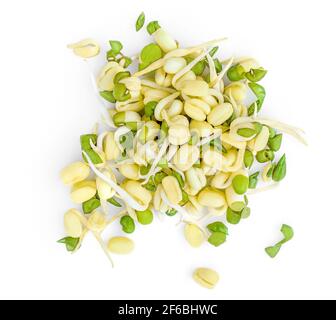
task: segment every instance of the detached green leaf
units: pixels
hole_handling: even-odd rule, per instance
[[[279,252],[283,244],[284,244],[292,239],[294,235],[294,233],[293,229],[289,225],[283,224],[281,228],[281,233],[283,234],[284,238],[276,244],[273,246],[272,246],[265,248],[265,252],[272,258],[274,258]]]
[[[281,245],[276,245],[274,246],[265,248],[265,252],[272,258],[274,258],[279,252],[281,248]]]
[[[159,29],[161,28],[161,27],[158,22],[159,21],[151,21],[147,26],[147,30],[149,34],[150,35],[151,35]]]
[[[136,31],[138,32],[143,26],[145,22],[145,15],[143,11],[138,17],[136,23]]]
[[[291,240],[294,236],[294,232],[293,228],[288,225],[284,224],[283,224],[281,229],[282,235],[283,233],[284,238],[281,242],[281,244],[283,244]]]
[[[114,54],[116,55],[120,53],[120,52],[123,48],[123,46],[121,42],[116,40],[110,40],[109,42],[111,49],[110,51]]]
[[[212,223],[208,225],[207,226],[208,230],[212,232],[221,232],[226,234],[227,236],[228,234],[228,229],[226,225],[223,222],[217,221]]]
[[[65,244],[66,246],[67,251],[72,252],[77,248],[78,244],[80,239],[78,238],[69,237],[65,237],[57,241],[59,243]]]

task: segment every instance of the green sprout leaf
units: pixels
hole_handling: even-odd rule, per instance
[[[65,244],[67,251],[72,252],[76,249],[79,243],[80,238],[66,237],[56,241],[59,243]]]
[[[245,151],[244,158],[244,164],[246,168],[251,168],[251,165],[252,167],[254,161],[254,157],[252,152],[250,150],[246,149]]]
[[[285,153],[280,159],[277,164],[276,164],[272,174],[272,179],[277,182],[281,181],[286,175],[286,158]]]
[[[209,243],[216,247],[220,246],[222,244],[226,241],[226,234],[221,232],[214,232],[209,236],[208,241]]]
[[[239,223],[241,219],[241,212],[234,211],[229,207],[227,210],[226,216],[227,222],[234,225]]]
[[[133,233],[135,229],[135,224],[133,219],[128,215],[124,216],[120,219],[120,225],[122,226],[122,230],[126,233]]]
[[[283,235],[284,238],[276,244],[273,246],[272,246],[265,248],[265,252],[272,258],[274,258],[279,252],[283,244],[284,244],[289,241],[294,237],[294,233],[293,229],[289,225],[283,224],[280,230]]]
[[[245,70],[244,69],[240,64],[237,64],[233,66],[229,68],[229,69],[227,72],[227,76],[230,81],[238,81],[244,79]]]
[[[140,211],[136,211],[137,218],[139,223],[143,225],[147,225],[152,223],[153,219],[153,214],[151,210],[147,209],[148,210]]]
[[[232,186],[235,192],[236,193],[240,195],[245,194],[249,186],[249,179],[248,177],[244,175],[239,174],[235,176],[232,181]]]
[[[140,60],[139,69],[141,70],[145,68],[154,62],[158,60],[162,57],[163,54],[161,48],[157,45],[153,43],[151,43],[143,48],[140,54]]]
[[[209,53],[209,54],[212,58],[217,52],[219,48],[218,46],[217,46],[213,48]]]
[[[96,145],[97,143],[97,135],[95,134],[88,134],[84,135],[81,135],[80,138],[80,142],[82,151],[85,151],[87,155],[88,155],[93,164],[99,164],[104,162],[97,152],[93,150],[90,141],[91,141],[93,145]],[[83,158],[87,163],[87,160],[83,153]]]
[[[211,232],[220,232],[225,234],[228,235],[228,229],[226,225],[223,222],[217,221],[212,223],[208,225],[207,224],[207,229]]]
[[[102,91],[98,93],[100,94],[100,96],[106,100],[111,103],[115,103],[116,101],[115,97],[113,96],[113,92],[109,91]]]
[[[113,205],[117,207],[121,207],[122,205],[116,200],[112,197],[108,199],[107,198],[107,202],[108,202]]]
[[[136,25],[135,25],[137,33],[141,28],[142,28],[145,22],[145,15],[143,11],[138,17],[136,21]]]
[[[249,176],[249,189],[255,189],[257,185],[258,181],[259,172],[255,172],[255,173]]]
[[[82,203],[82,207],[84,214],[89,214],[93,211],[99,207],[100,207],[101,204],[99,199],[95,197],[92,198]]]
[[[173,209],[169,209],[171,210],[168,210],[165,212],[167,216],[175,216],[177,212],[177,210]]]
[[[158,103],[157,101],[151,101],[147,103],[146,104],[144,107],[145,115],[149,117],[153,116],[154,114],[155,109]]]
[[[247,128],[241,128],[237,130],[237,134],[243,137],[249,138],[250,137],[256,134],[256,130],[255,129]]]
[[[177,179],[181,189],[183,188],[185,184],[181,175],[177,172],[176,171],[172,171],[172,176],[173,176]]]
[[[245,78],[252,82],[257,82],[264,78],[267,72],[268,71],[262,68],[258,68],[260,69],[251,69],[249,72],[245,73]]]
[[[282,139],[282,134],[277,134],[271,138],[269,138],[268,143],[269,148],[274,151],[279,151],[280,147],[281,147]]]
[[[150,36],[151,35],[159,29],[161,28],[161,27],[158,22],[159,21],[151,21],[149,24],[148,22],[147,29],[148,32]]]
[[[111,48],[110,51],[115,55],[119,54],[120,52],[123,48],[123,46],[121,42],[116,40],[110,40],[109,43]]]

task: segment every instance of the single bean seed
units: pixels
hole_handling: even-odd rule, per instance
[[[70,209],[65,213],[64,218],[64,225],[66,234],[70,237],[74,238],[78,238],[82,235],[83,229],[82,223],[81,222],[78,216],[82,215],[81,214],[78,210],[74,209]]]
[[[202,231],[197,225],[193,224],[186,224],[184,231],[184,234],[187,241],[192,247],[197,248],[201,246],[205,240],[205,237]]]
[[[134,249],[134,242],[130,239],[126,237],[113,237],[109,240],[108,244],[108,248],[110,252],[118,254],[127,254],[131,253]]]
[[[199,268],[195,270],[193,274],[193,278],[197,283],[206,288],[211,289],[215,287],[219,280],[219,276],[217,272],[211,269],[207,268]]]
[[[90,169],[86,163],[80,162],[79,161],[71,164],[66,167],[62,170],[60,175],[61,177],[62,182],[67,185],[71,185],[78,182],[85,180],[89,175],[90,173]]]

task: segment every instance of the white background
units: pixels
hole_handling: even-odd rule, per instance
[[[336,221],[335,198],[335,76],[335,1],[260,1],[213,1],[183,1],[179,0],[159,1],[90,1],[84,0],[60,1],[25,1],[11,0],[0,3],[0,83],[1,153],[0,298],[79,299],[215,299],[336,298],[336,278],[335,235]],[[133,54],[150,39],[144,30],[137,34],[134,29],[135,20],[141,11],[146,12],[147,22],[156,19],[185,46],[227,35],[231,40],[222,47],[221,55],[228,58],[231,54],[255,56],[269,72],[263,83],[268,91],[263,114],[305,128],[310,147],[305,148],[288,136],[282,145],[288,159],[288,175],[278,189],[250,197],[252,217],[231,229],[227,244],[217,249],[206,244],[201,250],[193,250],[184,242],[181,225],[178,229],[169,219],[139,228],[133,237],[136,242],[135,253],[126,257],[114,256],[116,268],[112,270],[94,239],[88,236],[77,255],[70,255],[56,240],[63,236],[62,215],[71,205],[67,190],[58,179],[60,168],[80,157],[78,136],[91,130],[93,123],[99,118],[97,104],[85,65],[66,48],[66,44],[87,37],[96,38],[106,49],[109,38],[123,41],[126,54]],[[201,288],[190,279],[193,269],[200,266],[212,267],[220,273],[221,281],[213,291]],[[276,259],[272,260],[264,252],[264,248],[280,239],[279,230],[282,223],[290,224],[295,230],[295,238],[284,247]],[[95,61],[95,68],[103,65],[103,54]]]

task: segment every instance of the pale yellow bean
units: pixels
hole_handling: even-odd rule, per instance
[[[252,69],[258,69],[260,66],[258,62],[255,59],[251,58],[245,58],[239,62],[239,65],[242,66],[245,72],[249,72]]]
[[[229,187],[225,189],[225,194],[228,206],[234,211],[240,212],[245,206],[245,202],[244,195],[238,195],[234,190],[232,185],[229,186]]]
[[[188,96],[201,97],[207,96],[209,92],[209,87],[208,83],[203,80],[184,80],[181,84],[180,91],[181,89],[182,93],[188,95]]]
[[[187,115],[191,118],[198,121],[203,121],[207,118],[206,117],[210,112],[211,111],[210,106],[203,101],[199,99],[190,99],[185,102],[184,106],[184,110]]]
[[[228,162],[227,162],[226,158],[222,153],[211,148],[211,149],[206,150],[203,154],[203,162],[208,166],[216,169],[217,170],[222,170],[222,168],[226,166]]]
[[[94,211],[90,216],[87,223],[87,227],[91,230],[95,232],[100,232],[104,230],[107,225],[107,220],[105,215],[99,211]]]
[[[188,142],[190,138],[190,132],[188,127],[181,125],[175,125],[175,124],[170,127],[169,126],[168,137],[169,143],[173,144],[174,145],[182,145]]]
[[[86,180],[75,183],[73,186],[70,194],[71,200],[75,203],[82,203],[92,198],[96,193],[96,182],[91,180]]]
[[[180,57],[174,57],[167,59],[164,63],[164,64],[163,68],[166,73],[171,74],[175,74],[184,68],[186,65],[187,64],[185,59]]]
[[[168,117],[173,117],[181,114],[183,110],[183,105],[182,101],[176,99],[171,103],[170,103],[168,107],[167,112]]]
[[[111,160],[115,160],[120,156],[121,152],[116,143],[114,137],[114,132],[108,132],[104,138],[103,143],[103,150],[105,154],[106,158],[106,160],[110,161]]]
[[[106,200],[114,196],[115,194],[115,192],[113,188],[106,182],[99,177],[97,177],[96,180],[96,186],[99,197],[103,200]],[[106,170],[103,170],[102,173],[108,178],[116,182],[116,178],[115,178],[114,174]]]
[[[203,161],[201,163],[201,168],[206,176],[212,176],[216,174],[217,170],[215,167],[209,166]]]
[[[189,128],[191,133],[196,132],[198,136],[202,138],[210,136],[213,132],[213,128],[208,122],[204,121],[191,120]]]
[[[153,205],[154,209],[160,212],[166,212],[169,208],[169,206],[163,201],[161,196],[161,192],[164,191],[162,186],[163,185],[159,184],[154,194],[153,199]]]
[[[68,45],[67,47],[73,50],[74,54],[75,54],[83,58],[90,58],[95,56],[99,54],[100,50],[100,46],[99,45],[95,40],[91,39],[85,39],[76,43]]]
[[[185,173],[186,180],[188,184],[191,188],[191,190],[195,190],[196,193],[195,194],[205,186],[207,182],[206,177],[202,169],[198,168],[193,168],[193,167],[188,170]]]
[[[263,150],[267,145],[267,144],[269,137],[269,129],[265,126],[263,126],[261,131],[257,136],[255,139],[253,151],[256,152]]]
[[[224,132],[221,137],[221,140],[223,144],[225,143],[235,147],[239,149],[241,149],[245,148],[246,144],[246,142],[238,141],[233,139],[228,132]]]
[[[120,173],[126,178],[132,180],[139,180],[140,178],[140,173],[139,166],[136,164],[124,164],[119,167],[119,169]]]
[[[179,203],[182,199],[182,192],[177,179],[175,177],[171,176],[166,176],[162,181],[162,186],[165,193],[167,197],[170,202],[171,203],[175,205]]]
[[[140,91],[141,89],[141,82],[140,78],[131,76],[123,79],[118,82],[124,84],[125,84],[126,88],[131,91]]]
[[[140,182],[131,180],[127,180],[123,182],[122,186],[124,189],[126,191],[141,205],[148,207],[149,204],[152,199],[152,194],[146,189],[142,186]]]
[[[247,87],[244,83],[240,82],[234,82],[232,83],[226,87],[224,91],[225,95],[230,96],[230,94],[233,98],[235,100],[239,103],[243,101],[246,97],[247,93]]]
[[[211,125],[216,126],[223,124],[224,122],[230,118],[233,112],[233,108],[231,104],[229,103],[225,103],[218,105],[211,110],[207,117],[207,120]]]
[[[195,146],[191,146],[187,144],[183,145],[182,145],[176,153],[173,158],[173,162],[178,169],[182,171],[185,171],[191,168],[196,162],[199,159],[200,153],[199,149]]]
[[[182,85],[184,81],[189,80],[196,80],[196,76],[194,72],[190,70],[177,80],[175,84],[175,88],[178,90],[180,90]]]
[[[78,210],[74,209],[70,209],[65,213],[64,218],[64,225],[66,234],[70,237],[77,238],[81,236],[83,231],[83,227],[79,217],[81,214]]]
[[[126,103],[122,102],[117,102],[116,105],[116,110],[120,112],[125,111],[129,111],[140,112],[144,107],[144,105],[143,101],[137,101],[135,102]]]
[[[211,269],[207,268],[199,268],[195,270],[193,274],[193,278],[197,283],[206,288],[211,289],[215,287],[219,280],[219,276],[217,272]]]
[[[223,187],[228,180],[230,176],[230,173],[219,171],[214,176],[211,181],[211,184],[210,184],[213,188],[222,189],[223,189]]]
[[[108,248],[110,252],[117,254],[127,254],[131,253],[134,249],[134,242],[130,239],[126,237],[113,237],[109,240],[108,244]]]
[[[196,225],[194,224],[186,224],[184,231],[184,234],[187,241],[192,247],[197,248],[201,246],[205,240],[205,236],[201,229]]]
[[[224,193],[216,189],[211,188],[207,187],[208,188],[205,188],[199,193],[197,198],[199,203],[204,206],[208,207],[212,207],[216,208],[224,206],[226,203],[226,201]]]
[[[218,105],[218,101],[217,100],[214,96],[210,95],[209,95],[202,97],[202,100],[205,102],[212,108]]]
[[[82,181],[86,179],[90,174],[90,169],[88,165],[86,163],[77,161],[71,164],[66,167],[61,171],[60,175],[62,182],[66,185],[71,185],[80,181]]]
[[[156,70],[155,73],[154,77],[155,81],[159,86],[163,86],[167,75],[163,68],[160,68]]]
[[[99,89],[108,91],[112,91],[114,87],[114,76],[118,73],[124,70],[119,64],[113,61],[106,64],[101,71],[97,79],[97,85]]]
[[[164,29],[160,28],[154,34],[153,32],[153,36],[155,40],[160,47],[164,52],[168,52],[177,49],[177,45],[176,41],[172,38],[172,36],[167,33]]]
[[[169,125],[179,125],[187,127],[189,126],[189,123],[188,118],[182,115],[177,115],[173,117],[169,120]]]

